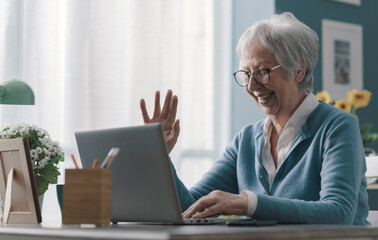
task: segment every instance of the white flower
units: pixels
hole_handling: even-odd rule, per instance
[[[10,128],[8,131],[9,136],[11,133],[12,135],[16,134],[17,130],[14,128]]]
[[[16,124],[8,127],[4,129],[0,132],[0,138],[5,139],[20,137],[25,137],[28,139],[30,150],[30,154],[33,168],[33,172],[37,179],[41,179],[41,181],[36,181],[38,195],[42,194],[47,190],[48,186],[46,183],[47,181],[48,184],[55,183],[57,178],[60,174],[58,170],[58,163],[64,159],[64,154],[60,145],[58,141],[53,141],[47,131],[43,129],[39,128],[35,125],[31,125],[26,123]],[[53,168],[52,172],[46,174],[46,171],[40,171],[49,163],[49,169]]]
[[[37,140],[39,142],[31,144],[30,142],[29,143],[30,146],[37,146],[33,148],[35,149],[30,149],[30,153],[33,164],[35,161],[35,167],[39,168],[43,168],[52,158],[56,159],[60,159],[64,157],[62,149],[58,141],[53,141],[50,137],[49,133],[45,130],[36,126],[37,125],[33,125],[26,123],[22,123],[20,124],[15,124],[8,127],[0,132],[0,138],[7,139],[12,135],[12,138],[15,137],[27,136],[29,141]],[[29,138],[29,136],[32,136],[33,132],[37,134],[38,138]]]
[[[51,153],[48,149],[44,148],[43,147],[43,151],[45,154],[45,158],[48,158],[49,159],[51,155]]]
[[[32,160],[32,162],[36,161],[38,157],[37,151],[35,149],[31,149],[30,152]]]
[[[37,168],[41,169],[42,168],[46,165],[49,159],[50,158],[46,157],[40,161],[37,165]]]
[[[38,154],[41,154],[42,152],[42,148],[40,147],[36,147],[36,150]]]

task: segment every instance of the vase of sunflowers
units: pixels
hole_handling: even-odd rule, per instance
[[[347,92],[347,98],[337,100],[333,100],[328,92],[324,90],[317,93],[316,96],[318,99],[323,101],[328,104],[334,105],[336,107],[354,115],[358,120],[357,111],[359,108],[363,108],[369,105],[371,98],[372,93],[367,90],[359,91],[355,89]],[[370,123],[360,124],[360,131],[362,139],[366,154],[375,154],[374,150],[367,147],[378,139],[378,133],[371,132],[372,127],[372,123],[368,122]]]

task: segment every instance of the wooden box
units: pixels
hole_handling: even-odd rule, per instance
[[[94,224],[98,225],[105,224],[109,224],[111,220],[111,198],[112,176],[111,170],[106,168],[90,168],[86,169],[66,169],[65,174],[65,183],[63,197],[63,224]]]

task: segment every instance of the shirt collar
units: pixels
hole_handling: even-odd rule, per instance
[[[296,128],[297,132],[301,129],[303,125],[306,121],[308,117],[311,113],[319,104],[319,102],[315,95],[311,93],[307,96],[293,114],[289,120],[289,121],[292,125],[292,126]]]
[[[289,125],[293,126],[297,131],[298,133],[306,121],[308,117],[315,108],[319,105],[319,101],[318,100],[314,94],[310,93],[310,94],[305,97],[305,98],[290,118],[285,126],[285,128]],[[266,137],[271,130],[271,126],[272,122],[270,118],[267,118],[267,119],[264,125],[264,136]]]

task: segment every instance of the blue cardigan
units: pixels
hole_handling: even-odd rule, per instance
[[[266,120],[262,120],[252,125],[248,125],[239,132],[228,146],[222,156],[202,178],[198,183],[188,190],[179,179],[171,163],[182,210],[186,209],[198,199],[214,190],[220,190],[237,194],[244,190],[254,191],[258,198],[257,207],[253,217],[257,219],[273,219],[281,223],[341,224],[355,224],[364,225],[370,223],[366,220],[368,213],[368,199],[366,189],[367,185],[365,176],[366,166],[363,147],[357,120],[354,116],[327,104],[321,101],[318,106],[309,116],[295,140],[286,159],[278,171],[273,182],[270,191],[268,185],[268,174],[262,164],[261,154],[264,142],[263,127]]]

